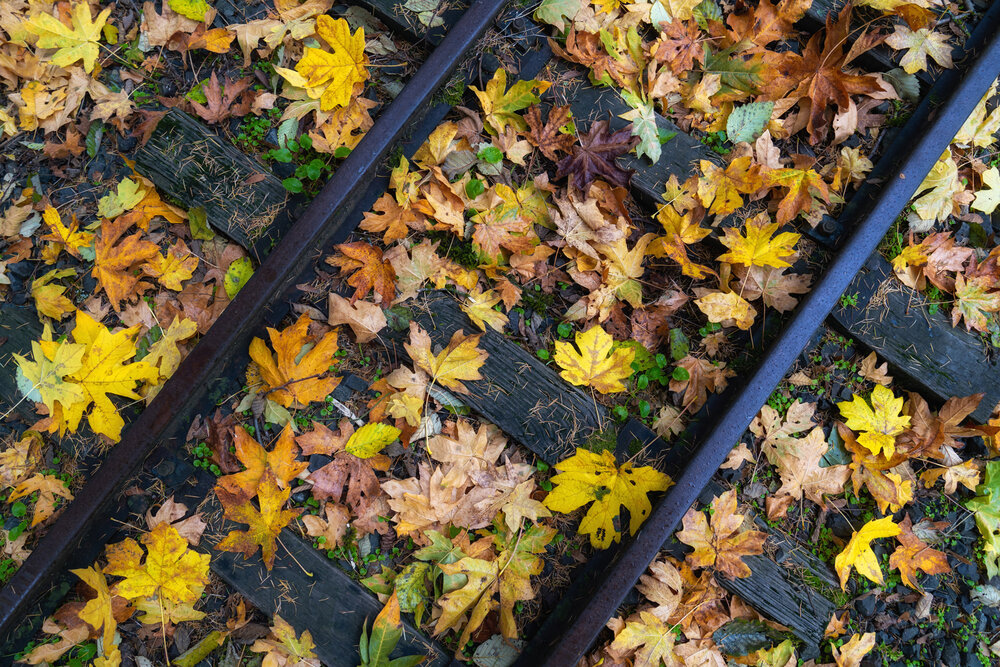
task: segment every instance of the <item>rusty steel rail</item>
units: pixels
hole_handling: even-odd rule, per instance
[[[593,588],[587,603],[570,620],[561,619],[543,625],[516,664],[520,667],[564,667],[575,664],[584,656],[680,522],[809,341],[893,223],[915,194],[921,183],[1000,72],[1000,3],[994,3],[979,23],[967,46],[971,61],[960,81],[956,72],[945,73],[928,94],[893,146],[904,159],[871,200],[860,203],[856,197],[841,217],[858,222],[848,241],[843,245],[817,285],[806,296],[790,320],[742,388],[731,387],[727,411],[716,421],[674,485],[662,498],[633,541],[624,546],[603,579]],[[932,110],[931,94],[943,92],[947,102]]]
[[[467,52],[488,29],[504,5],[504,0],[475,0],[390,105],[379,116],[374,125],[348,157],[203,338],[198,343],[149,406],[128,427],[122,439],[40,541],[18,571],[0,591],[0,645],[4,644],[63,569],[70,556],[111,504],[125,483],[139,468],[149,453],[176,428],[185,413],[205,397],[211,381],[234,350],[245,350],[253,334],[314,256],[349,235],[360,216],[350,216],[381,164],[414,121],[430,108],[434,93],[447,82]]]

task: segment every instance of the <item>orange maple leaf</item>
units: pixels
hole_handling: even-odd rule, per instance
[[[241,493],[249,498],[255,494],[262,478],[268,469],[272,472],[279,487],[283,488],[308,466],[308,462],[295,459],[299,449],[290,424],[286,424],[279,436],[272,451],[267,451],[239,425],[233,429],[236,458],[246,467],[244,471],[219,477],[218,484],[234,494]]]
[[[339,362],[333,357],[338,349],[336,331],[327,333],[310,349],[299,357],[304,345],[314,342],[308,331],[311,318],[304,313],[292,326],[281,331],[268,327],[268,333],[275,355],[271,353],[263,339],[255,337],[251,343],[249,353],[254,362],[259,366],[261,375],[267,389],[266,396],[284,407],[303,406],[314,401],[321,401],[335,389],[341,380],[337,377],[324,377],[332,365]]]
[[[134,270],[160,254],[157,245],[141,238],[141,231],[122,239],[121,237],[132,224],[130,220],[120,220],[110,221],[104,220],[102,224],[101,234],[95,244],[95,263],[92,273],[106,293],[112,306],[116,312],[120,312],[122,303],[154,286],[144,281]]]
[[[336,245],[338,254],[327,258],[327,263],[340,268],[342,274],[352,274],[347,280],[348,285],[356,288],[351,298],[353,304],[357,299],[363,298],[373,289],[379,297],[380,303],[388,307],[395,295],[395,272],[391,264],[383,259],[383,254],[381,250],[363,242],[353,242]]]
[[[273,565],[276,548],[275,544],[282,529],[301,513],[300,509],[282,509],[291,494],[290,487],[282,490],[278,487],[274,473],[268,469],[263,474],[257,492],[260,508],[255,507],[250,499],[239,493],[234,494],[222,487],[216,487],[216,493],[223,507],[225,517],[229,520],[248,524],[248,530],[233,530],[215,546],[217,550],[242,553],[248,560],[260,547],[265,565],[269,571]]]

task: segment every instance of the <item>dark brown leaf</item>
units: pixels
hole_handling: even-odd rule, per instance
[[[630,126],[613,133],[607,120],[593,122],[588,133],[579,135],[579,143],[572,146],[571,153],[560,160],[557,166],[557,178],[571,175],[573,184],[580,190],[585,192],[590,183],[599,178],[617,186],[627,186],[632,174],[632,170],[624,170],[616,164],[616,158],[625,154],[635,146],[638,139],[632,136]]]
[[[527,110],[525,117],[529,127],[529,132],[525,135],[530,144],[538,148],[548,159],[555,161],[559,159],[557,152],[569,153],[574,141],[573,135],[561,133],[559,129],[567,123],[571,114],[569,106],[553,107],[549,110],[547,122],[542,123],[541,105],[534,105]]]

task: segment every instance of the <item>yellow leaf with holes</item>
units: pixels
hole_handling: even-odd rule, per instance
[[[294,70],[304,77],[309,95],[313,99],[321,99],[321,110],[329,111],[337,107],[347,106],[351,99],[355,85],[368,79],[364,29],[359,27],[352,36],[348,21],[341,18],[335,19],[322,14],[317,17],[316,33],[332,48],[331,52],[308,46]]]
[[[663,491],[673,484],[669,476],[649,466],[635,467],[629,462],[618,465],[613,453],[606,450],[596,453],[578,447],[574,455],[558,463],[555,467],[558,472],[551,480],[554,487],[544,500],[545,507],[556,512],[568,513],[592,503],[578,528],[581,534],[589,534],[592,546],[603,549],[620,540],[621,534],[616,527],[616,520],[621,521],[621,508],[627,508],[630,516],[629,530],[633,536],[652,510],[647,494],[654,491]]]
[[[460,308],[481,330],[485,331],[487,326],[497,331],[502,331],[508,322],[508,316],[494,308],[502,300],[493,290],[481,291],[478,287],[469,294]]]
[[[794,255],[796,244],[800,238],[799,233],[783,232],[773,236],[779,227],[778,223],[769,223],[766,215],[748,220],[742,229],[726,228],[724,237],[720,238],[720,242],[730,250],[718,258],[718,261],[751,266],[782,268],[792,266],[787,260]]]
[[[410,342],[403,345],[416,366],[430,374],[432,381],[459,393],[469,393],[462,382],[483,379],[479,371],[489,354],[477,347],[482,334],[478,334],[466,336],[463,331],[455,331],[446,348],[436,355],[432,352],[430,336],[415,322],[410,322]]]
[[[361,427],[350,436],[345,446],[347,452],[359,458],[370,458],[380,452],[389,444],[398,438],[401,433],[400,429],[390,425],[381,423],[369,423]]]
[[[732,291],[727,293],[721,292],[713,292],[697,299],[695,303],[712,323],[734,323],[741,329],[746,330],[750,328],[756,316],[757,312],[746,299],[742,298],[738,293]]]
[[[579,351],[569,342],[556,341],[554,360],[562,369],[559,376],[574,385],[591,387],[603,394],[621,392],[627,390],[622,382],[633,374],[631,364],[635,355],[635,350],[625,347],[612,351],[614,341],[600,325],[595,325],[585,332],[576,332],[575,341]]]
[[[874,455],[882,453],[888,458],[892,457],[895,451],[895,437],[903,432],[910,425],[910,416],[902,415],[903,397],[895,397],[890,389],[882,385],[877,385],[871,395],[871,403],[855,394],[851,401],[842,401],[837,404],[848,428],[861,433],[856,440]]]
[[[53,48],[58,49],[50,59],[50,63],[62,68],[82,59],[86,73],[91,72],[94,68],[99,52],[99,44],[102,29],[111,11],[110,7],[104,8],[94,21],[91,12],[89,2],[81,0],[71,8],[71,27],[67,26],[54,16],[43,12],[34,15],[23,25],[26,30],[38,36],[37,47],[46,49]]]
[[[857,569],[858,573],[881,586],[885,582],[879,564],[878,558],[871,548],[871,542],[876,539],[899,535],[901,531],[900,527],[894,523],[890,515],[881,519],[869,521],[858,531],[854,532],[851,539],[845,548],[835,559],[835,568],[840,578],[842,589],[846,591],[846,584],[852,568]]]

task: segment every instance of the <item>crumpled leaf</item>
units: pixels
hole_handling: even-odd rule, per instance
[[[300,636],[296,635],[294,628],[275,612],[268,636],[262,639],[258,639],[251,645],[250,650],[256,653],[266,653],[262,664],[268,667],[320,667],[321,663],[314,651],[316,647],[310,632],[306,629]]]
[[[680,667],[686,663],[674,653],[675,636],[671,626],[649,611],[640,611],[637,617],[627,621],[623,629],[616,633],[613,641],[607,651],[618,660],[624,660],[627,656],[632,655],[631,663],[636,667]]]
[[[378,295],[380,304],[387,307],[392,301],[395,294],[395,272],[391,263],[384,260],[382,250],[362,242],[353,242],[336,245],[337,254],[326,259],[327,263],[340,268],[343,275],[351,274],[347,281],[348,285],[357,288],[351,299],[351,303],[364,298],[372,289]]]

